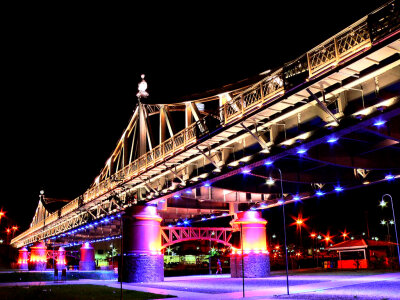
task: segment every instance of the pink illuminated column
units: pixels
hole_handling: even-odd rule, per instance
[[[20,270],[28,270],[28,257],[29,253],[26,247],[24,247],[19,250],[18,263],[18,265]]]
[[[122,273],[122,280],[125,282],[152,282],[164,280],[164,258],[161,252],[161,229],[160,225],[162,218],[158,215],[156,206],[147,205],[143,206],[133,206],[126,210],[123,216],[123,249],[124,251]]]
[[[87,271],[96,269],[94,249],[89,242],[85,242],[80,249],[80,255],[79,270]]]
[[[60,269],[60,270],[65,268],[66,264],[65,249],[63,247],[59,247],[58,252],[57,268]]]
[[[267,221],[261,217],[261,211],[250,211],[238,213],[238,219],[235,220],[233,226],[235,230],[241,232],[241,241],[239,249],[233,249],[231,257],[231,277],[242,277],[242,264],[243,262],[244,276],[247,277],[251,277],[255,278],[266,277],[270,275],[270,266],[269,253],[267,248],[266,231],[266,225]]]
[[[32,270],[41,271],[46,269],[47,262],[46,249],[47,249],[46,245],[43,241],[33,244],[35,245],[31,247],[31,255],[28,264],[29,270]]]

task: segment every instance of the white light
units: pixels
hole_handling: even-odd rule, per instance
[[[266,182],[267,185],[273,185],[275,182],[273,178],[271,177],[269,177]]]

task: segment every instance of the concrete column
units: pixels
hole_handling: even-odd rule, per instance
[[[252,210],[238,213],[238,219],[235,220],[233,225],[236,230],[242,231],[242,240],[239,249],[234,249],[231,256],[231,277],[235,278],[238,277],[242,277],[242,271],[244,268],[244,277],[249,278],[261,278],[270,276],[270,264],[269,253],[267,249],[266,232],[265,224],[268,222],[261,217],[261,211],[250,211]],[[243,246],[243,258],[242,255],[242,244]]]
[[[33,244],[35,245],[31,247],[31,254],[30,259],[28,265],[29,270],[41,271],[46,269],[47,261],[46,252],[46,248],[47,248],[44,242],[43,241]]]
[[[161,252],[161,230],[160,223],[162,219],[157,213],[157,206],[145,205],[147,206],[133,206],[126,210],[123,216],[123,251],[124,249],[122,272],[122,280],[125,282],[155,282],[164,280],[164,258]]]
[[[80,249],[80,254],[79,270],[87,271],[96,269],[95,258],[94,248],[92,247],[90,243],[86,242],[87,243],[84,243]]]
[[[58,252],[57,268],[60,269],[60,270],[65,268],[66,266],[66,262],[65,249],[63,247],[59,247]]]
[[[24,247],[19,250],[18,263],[18,265],[20,270],[28,270],[28,257],[29,253],[26,247]]]

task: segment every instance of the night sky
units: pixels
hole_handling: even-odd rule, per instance
[[[72,7],[20,8],[9,12],[2,43],[2,150],[2,163],[3,177],[0,207],[7,211],[8,221],[3,219],[0,230],[4,231],[5,224],[18,224],[24,231],[30,223],[37,205],[39,190],[44,189],[47,197],[72,199],[84,193],[104,165],[126,126],[135,107],[137,87],[141,73],[146,74],[150,96],[148,103],[163,103],[174,102],[191,94],[205,91],[244,79],[294,59],[370,12],[387,1],[349,1],[337,0],[331,3],[318,1],[298,1],[294,4],[288,1],[268,1],[267,8],[254,4],[230,5],[222,8],[209,4],[173,7],[139,7]],[[364,211],[363,203],[377,202],[387,187],[371,187],[368,193],[348,192],[354,202],[332,197],[298,205],[297,209],[304,209],[304,216],[327,210],[332,218],[321,217],[312,221],[332,224],[338,220],[338,214],[351,215],[350,211]],[[354,223],[364,222],[361,215],[361,220],[354,219]],[[336,226],[344,229],[341,223]]]

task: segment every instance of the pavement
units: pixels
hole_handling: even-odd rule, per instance
[[[317,274],[289,276],[289,284],[290,296],[287,295],[286,276],[272,276],[268,278],[261,278],[245,279],[245,299],[252,299],[366,299],[400,299],[400,273],[389,273],[373,275],[328,275],[321,273]],[[179,297],[177,299],[243,299],[243,283],[241,278],[230,278],[229,274],[222,275],[205,275],[170,277],[166,277],[164,282],[156,283],[123,283],[123,289],[142,291],[165,295],[173,295]],[[117,288],[121,287],[120,283],[113,280],[102,280],[82,279],[63,283],[45,282],[32,282],[0,283],[0,287],[13,286],[42,285],[67,284],[90,284],[107,286]]]

